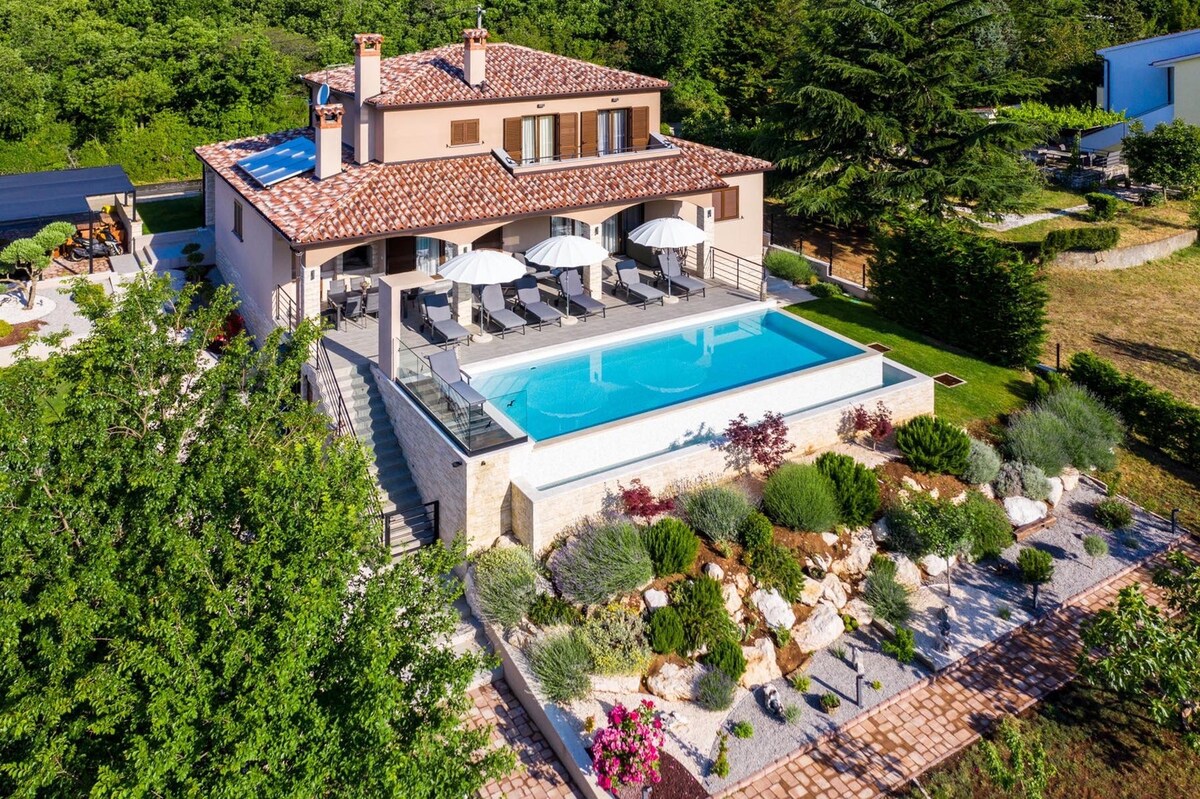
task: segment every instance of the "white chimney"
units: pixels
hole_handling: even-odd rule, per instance
[[[380,57],[383,38],[381,34],[356,34],[354,38],[355,60],[355,90],[356,124],[354,134],[354,157],[356,163],[365,163],[371,159],[370,113],[364,102],[380,93],[381,89],[380,66]]]
[[[486,42],[488,35],[488,30],[481,28],[463,30],[464,43],[463,66],[464,79],[471,87],[478,87],[486,81]]]
[[[313,106],[313,120],[315,151],[316,156],[314,174],[318,181],[339,174],[342,168],[342,124],[344,109],[341,103]]]

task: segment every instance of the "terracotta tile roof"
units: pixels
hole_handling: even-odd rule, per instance
[[[435,228],[711,190],[728,186],[720,176],[771,169],[768,162],[676,139],[669,140],[680,148],[680,155],[567,168],[544,172],[513,175],[491,153],[411,162],[354,164],[350,148],[343,148],[343,172],[319,182],[309,172],[262,189],[234,163],[245,156],[300,136],[311,136],[311,129],[296,130],[200,147],[195,152],[294,244],[301,245],[399,232]]]
[[[421,52],[382,59],[380,65],[381,93],[368,101],[379,106],[394,106],[473,102],[528,97],[665,89],[670,85],[665,81],[507,43],[489,43],[486,49],[486,82],[484,87],[470,87],[463,78],[463,44],[459,43]],[[305,75],[304,80],[314,83],[327,83],[333,91],[354,94],[354,67],[349,65]]]

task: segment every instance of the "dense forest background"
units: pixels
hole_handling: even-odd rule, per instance
[[[350,60],[350,36],[361,31],[382,32],[387,55],[458,42],[462,28],[474,25],[474,6],[449,0],[51,0],[0,0],[0,173],[118,162],[139,182],[194,177],[199,169],[190,151],[196,144],[304,124],[307,111],[296,73]],[[823,0],[493,0],[484,22],[495,38],[667,78],[674,84],[667,97],[667,116],[693,138],[750,149],[772,97],[777,71],[795,55],[797,25]],[[977,37],[995,73],[1046,79],[1042,97],[1057,104],[1092,102],[1100,73],[1093,52],[1099,46],[1200,26],[1200,4],[1193,0],[975,0],[991,17]]]

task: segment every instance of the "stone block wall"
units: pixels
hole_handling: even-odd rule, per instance
[[[1168,256],[1196,243],[1198,235],[1197,231],[1191,230],[1162,239],[1144,244],[1096,252],[1083,252],[1073,251],[1061,253],[1050,265],[1072,269],[1113,270],[1129,268]]]

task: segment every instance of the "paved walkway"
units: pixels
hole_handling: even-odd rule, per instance
[[[478,794],[486,799],[568,799],[581,799],[556,755],[528,716],[504,680],[500,679],[469,693],[475,707],[469,718],[470,725],[491,724],[493,728],[492,741],[512,747],[518,755],[518,768],[511,774],[484,787]]]
[[[1002,716],[1023,711],[1074,677],[1081,619],[1111,604],[1121,589],[1137,581],[1149,586],[1147,593],[1157,601],[1161,594],[1150,584],[1153,571],[1164,562],[1164,553],[1079,595],[1058,610],[979,651],[929,681],[923,681],[816,746],[798,752],[721,795],[746,799],[850,798],[871,799],[899,787],[974,742]],[[1200,542],[1192,536],[1176,547],[1200,560]]]

